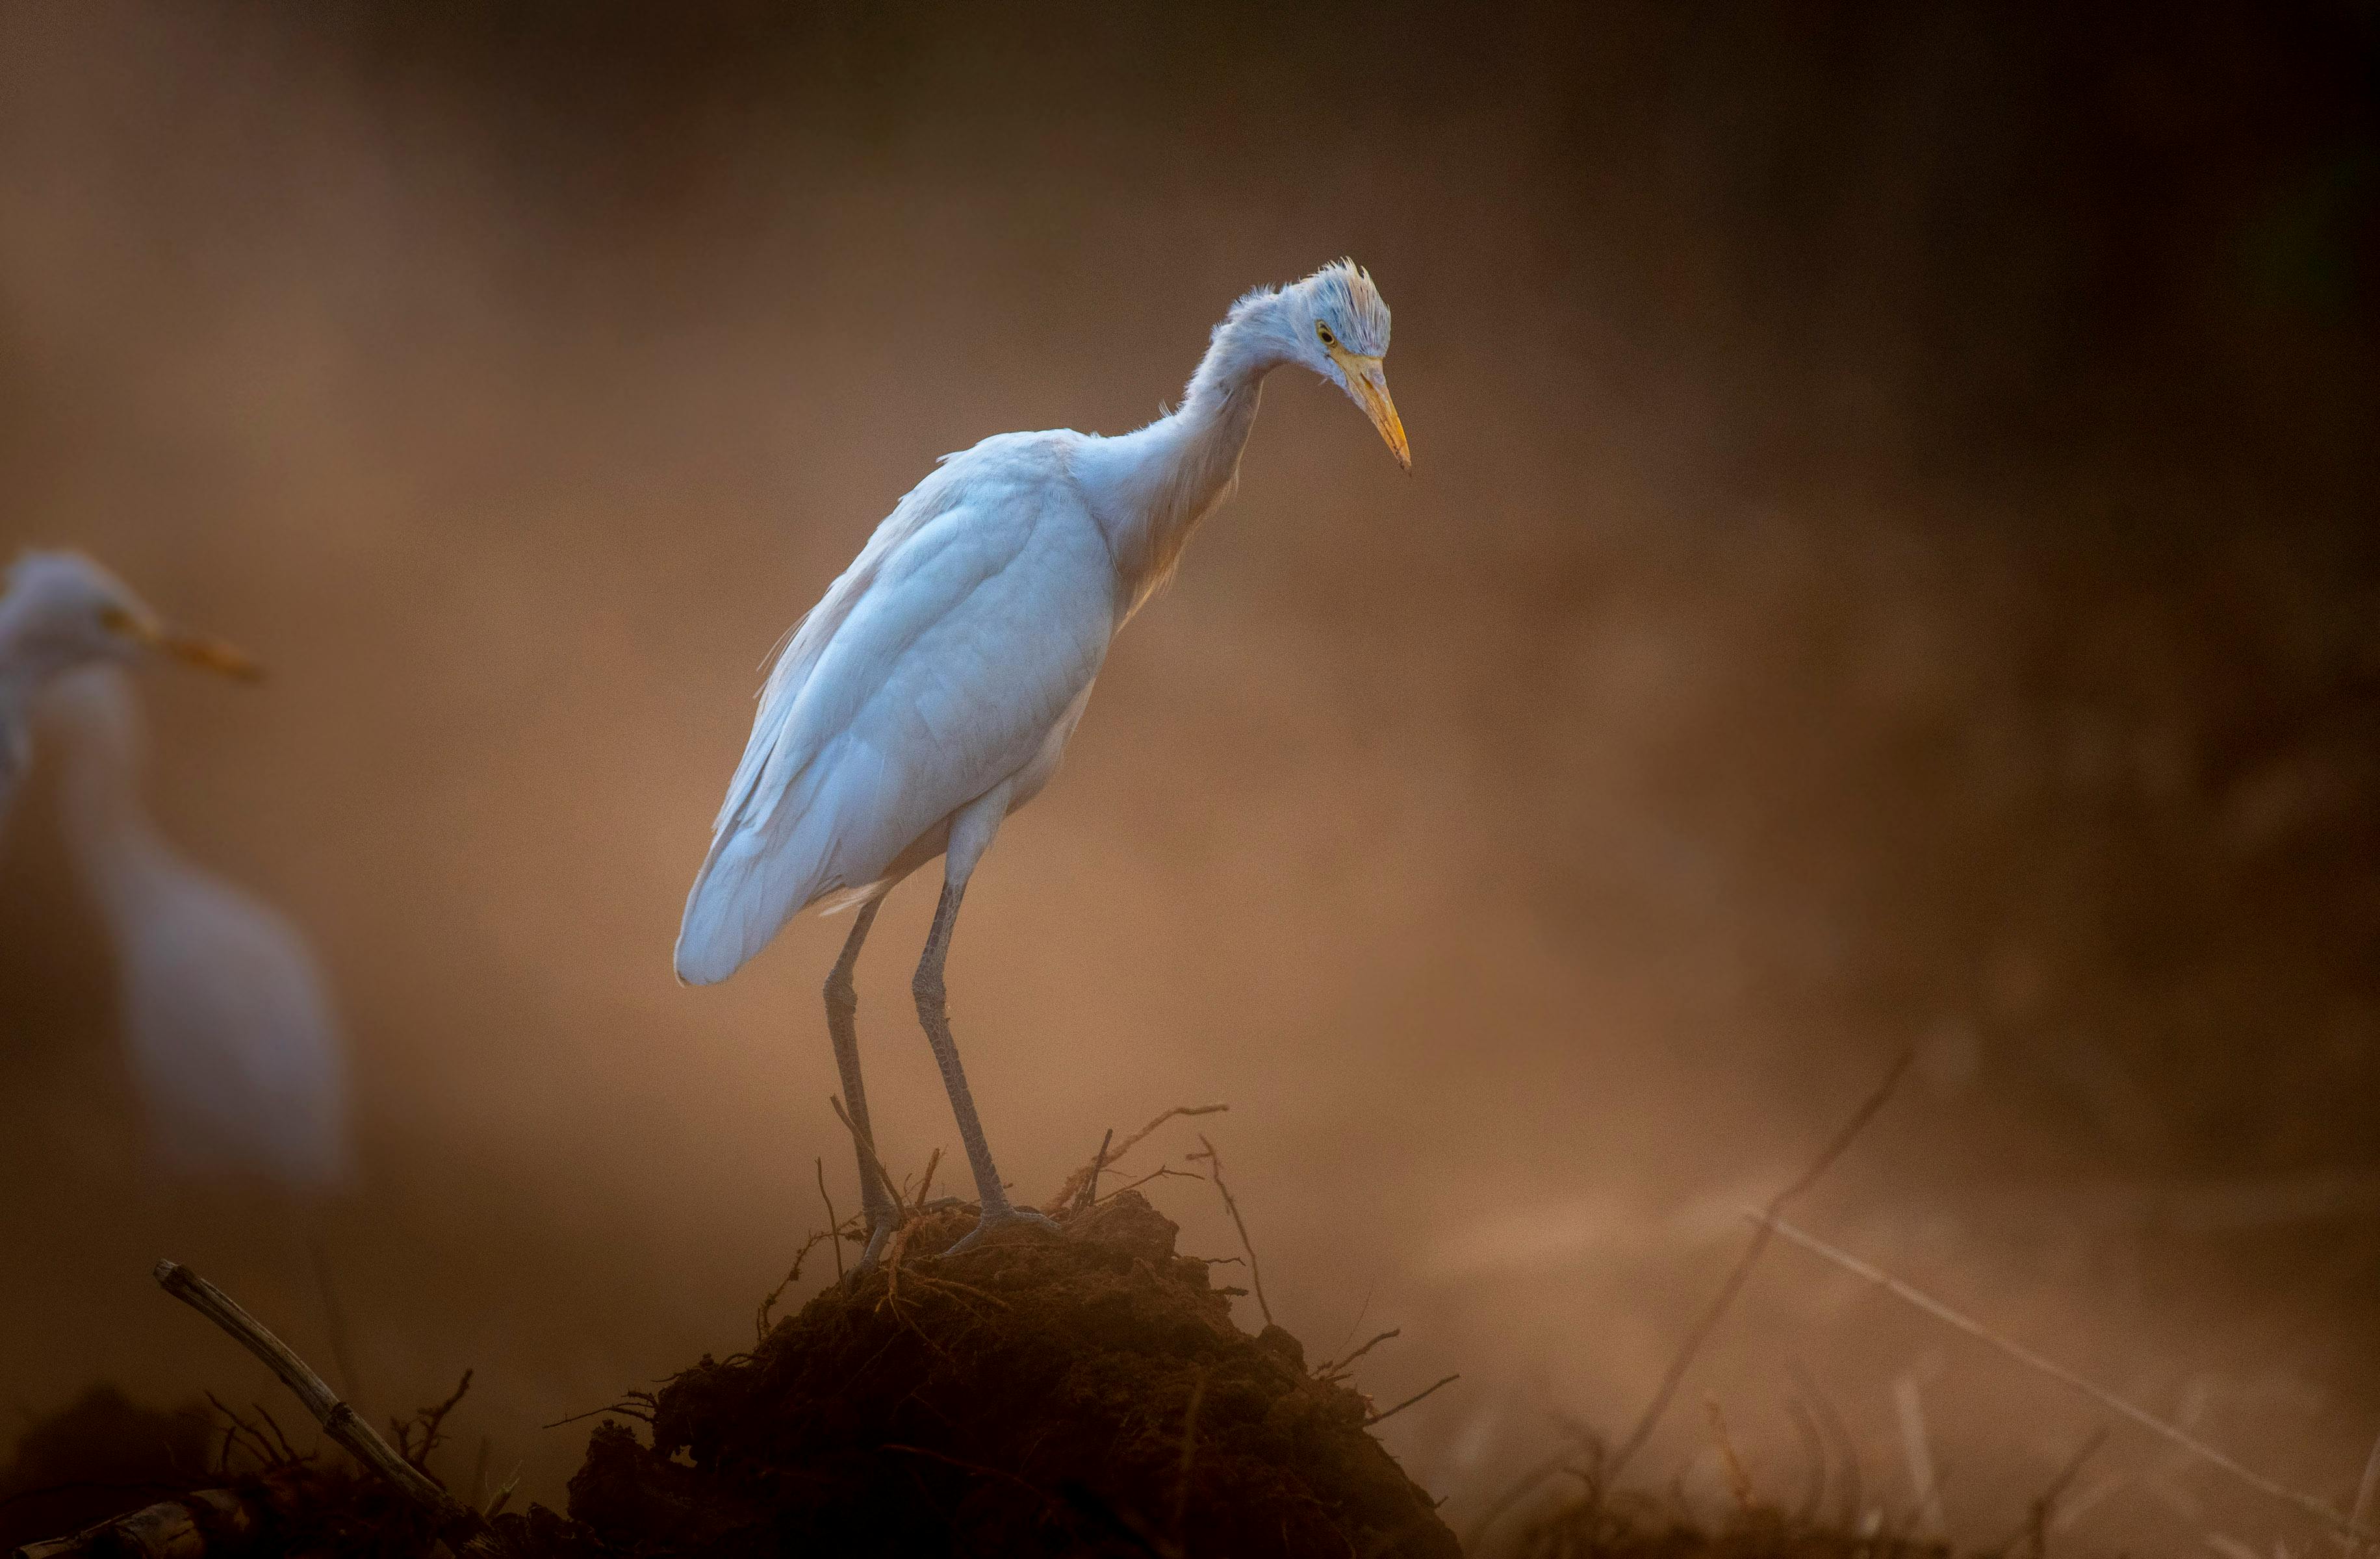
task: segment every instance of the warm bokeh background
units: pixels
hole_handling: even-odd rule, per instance
[[[1175,393],[1231,297],[1348,251],[1373,269],[1399,320],[1390,368],[1418,459],[1408,482],[1342,400],[1287,375],[1274,384],[1234,502],[1116,650],[1060,783],[1007,829],[970,898],[952,975],[959,1033],[1004,1169],[1038,1189],[1165,1105],[1209,1100],[1279,1316],[1315,1346],[1399,1324],[1363,1378],[1383,1402],[1455,1369],[1464,1379],[1386,1432],[1457,1521],[1550,1443],[1555,1414],[1621,1431],[1742,1239],[1732,1210],[1784,1180],[1904,1044],[1920,1049],[1904,1092],[1803,1210],[1806,1221],[2324,1498],[2347,1500],[2380,1419],[2380,831],[2378,12],[2358,0],[2280,7],[1628,4],[1503,14],[1113,7],[1030,20],[963,7],[796,23],[772,6],[57,4],[0,9],[0,545],[75,544],[107,559],[165,610],[251,644],[277,672],[261,694],[151,674],[155,808],[187,852],[280,903],[316,938],[352,1031],[363,1174],[324,1225],[359,1394],[383,1412],[434,1399],[475,1366],[450,1475],[478,1453],[557,1505],[585,1431],[538,1427],[748,1338],[751,1311],[820,1212],[812,1160],[854,1201],[816,992],[842,926],[806,921],[725,988],[675,987],[668,947],[767,649],[936,454],[1009,428],[1126,429]],[[262,1373],[146,1281],[161,1253],[197,1264],[324,1359],[326,1311],[285,1207],[250,1189],[175,1183],[152,1168],[113,1027],[107,951],[35,793],[0,844],[0,1410],[38,1415],[104,1378],[152,1400],[271,1397]],[[1798,1499],[1807,1466],[1789,1403],[1830,1402],[1862,1451],[1867,1504],[1911,1504],[1895,1381],[1916,1383],[1952,1530],[1996,1541],[2097,1420],[2089,1407],[1789,1250],[1773,1251],[1638,1472],[1718,1492],[1701,1396],[1715,1396],[1764,1492]],[[2124,1429],[2082,1475],[2078,1542],[2153,1550],[2312,1530]],[[880,1137],[903,1166],[953,1137],[905,985],[932,894],[915,883],[891,903],[863,970],[863,1031]],[[1205,1186],[1162,1181],[1193,1251],[1236,1246]]]

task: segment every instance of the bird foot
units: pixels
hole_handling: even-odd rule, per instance
[[[862,1254],[846,1274],[844,1280],[846,1287],[852,1287],[878,1265],[899,1227],[898,1222],[889,1215],[872,1225],[869,1239]]]
[[[976,1227],[948,1249],[943,1254],[956,1255],[977,1246],[986,1236],[1002,1227],[1018,1225],[1031,1226],[1055,1233],[1059,1231],[1057,1221],[1038,1212],[1011,1205],[986,1209]]]

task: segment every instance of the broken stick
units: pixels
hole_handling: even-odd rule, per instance
[[[188,1269],[169,1260],[159,1262],[152,1275],[165,1291],[201,1313],[253,1353],[295,1394],[330,1436],[363,1466],[435,1515],[442,1528],[481,1528],[480,1518],[399,1454],[347,1404],[337,1397],[311,1367],[226,1294]]]

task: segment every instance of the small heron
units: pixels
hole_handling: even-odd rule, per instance
[[[871,1263],[892,1231],[896,1203],[877,1177],[856,1044],[854,969],[883,895],[919,866],[944,858],[941,896],[912,984],[917,1010],[944,1082],[977,1186],[980,1220],[954,1251],[1006,1223],[1050,1221],[1010,1202],[993,1164],[948,1022],[944,968],[965,886],[1005,817],[1047,785],[1083,712],[1113,636],[1172,572],[1194,528],[1232,493],[1266,376],[1278,367],[1306,367],[1343,391],[1365,411],[1402,466],[1412,469],[1406,438],[1384,379],[1390,314],[1366,272],[1342,260],[1290,285],[1248,293],[1217,327],[1178,409],[1127,435],[1104,437],[1063,430],[998,435],[949,457],[902,500],[779,650],[685,910],[674,963],[682,981],[707,985],[729,978],[805,907],[857,912],[824,990],[829,1032],[856,1133]]]
[[[167,627],[132,591],[94,561],[71,551],[28,550],[14,561],[0,596],[0,823],[5,823],[11,797],[29,756],[28,716],[32,700],[45,683],[77,668],[164,655],[220,673],[252,681],[260,672],[249,659],[218,641]]]
[[[180,1173],[256,1175],[309,1202],[338,1188],[348,1169],[345,1047],[323,980],[302,934],[271,905],[183,859],[159,834],[140,799],[140,720],[129,681],[116,667],[94,667],[57,679],[40,700],[41,729],[63,758],[59,798],[70,852],[108,927],[115,959],[121,1017],[131,1070],[152,1123],[152,1141],[167,1167]]]
[[[119,668],[157,656],[246,681],[261,674],[252,659],[220,641],[172,628],[101,564],[73,551],[29,550],[14,562],[0,597],[0,819],[30,753],[34,715],[63,762],[59,800],[73,864],[101,909],[115,950],[127,1051],[162,1156],[176,1169],[253,1171],[299,1193],[323,1191],[341,1177],[346,1160],[344,1051],[321,975],[299,933],[270,907],[183,860],[159,835],[140,800],[140,722],[132,690]]]

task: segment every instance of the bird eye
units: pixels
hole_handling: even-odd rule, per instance
[[[131,613],[121,606],[114,603],[103,603],[97,609],[97,618],[101,626],[109,633],[128,637],[133,635],[137,628],[137,623]]]
[[[1316,324],[1317,334],[1321,344],[1327,347],[1337,344],[1337,339],[1327,323],[1318,320]]]

